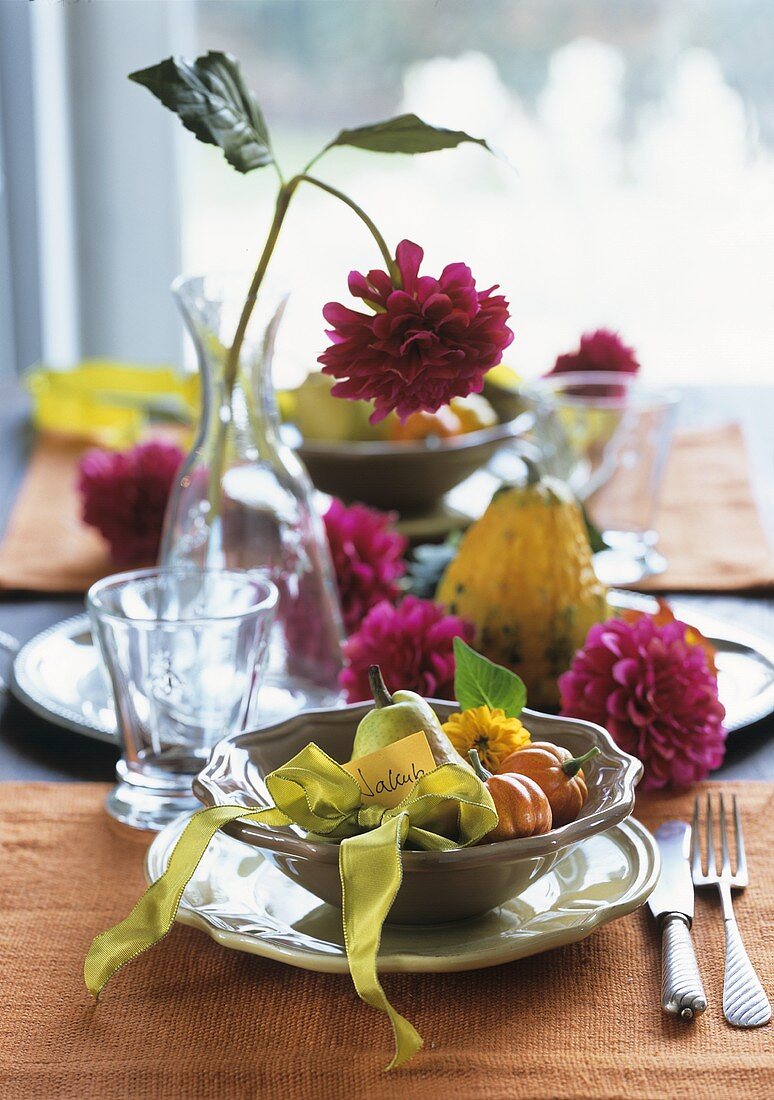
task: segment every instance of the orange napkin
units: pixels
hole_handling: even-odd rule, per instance
[[[666,574],[636,587],[653,591],[741,591],[774,587],[774,559],[761,525],[747,474],[748,462],[741,430],[737,425],[677,434],[667,467],[657,527],[661,535],[660,548],[670,562]],[[31,459],[0,548],[0,588],[55,592],[83,592],[97,578],[114,571],[101,537],[80,522],[80,503],[76,490],[76,468],[84,445],[41,435]]]
[[[774,587],[774,557],[761,523],[748,477],[748,459],[741,429],[736,423],[713,429],[686,431],[678,434],[667,463],[656,527],[660,537],[659,548],[667,558],[668,568],[664,574],[636,585],[638,589],[653,591],[738,591]]]
[[[0,545],[0,589],[48,592],[85,592],[94,581],[114,571],[106,544],[95,530],[83,524],[80,517],[81,505],[77,488],[77,464],[87,447],[81,442],[41,434],[36,444],[11,513],[4,539]]]

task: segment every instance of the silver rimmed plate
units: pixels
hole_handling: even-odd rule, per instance
[[[21,648],[14,661],[10,685],[13,693],[35,713],[47,720],[65,728],[110,743],[117,743],[118,737],[112,695],[99,654],[94,644],[88,614],[81,614],[67,619],[38,634]]]
[[[757,722],[774,711],[774,642],[762,635],[737,627],[728,621],[696,611],[692,602],[666,598],[676,618],[693,626],[703,634],[716,649],[719,697],[726,710],[725,728],[731,733]],[[654,597],[632,592],[612,590],[607,597],[611,606],[618,609],[628,608],[655,613],[658,605]]]
[[[99,659],[92,640],[88,616],[84,614],[67,619],[39,634],[22,647],[14,660],[11,687],[14,694],[36,714],[65,728],[111,743],[117,742],[114,710],[108,685],[102,674]],[[669,601],[676,616],[692,624],[710,640],[717,650],[716,661],[719,671],[719,694],[727,712],[726,728],[731,732],[744,728],[774,711],[774,644],[765,637],[736,627],[722,620],[695,612],[692,606],[677,599]],[[612,606],[650,609],[654,604],[652,598],[626,592],[610,592]]]
[[[507,903],[478,918],[446,925],[410,926],[385,925],[377,964],[381,972],[446,972],[479,969],[508,962],[583,939],[600,926],[636,910],[651,893],[659,873],[658,851],[651,835],[632,818],[573,846],[545,875]],[[200,929],[224,947],[263,956],[295,967],[329,973],[347,973],[340,910],[322,902],[277,871],[255,850],[218,832],[186,888],[176,920]],[[188,817],[184,815],[156,836],[146,856],[146,877],[150,883],[161,875]]]

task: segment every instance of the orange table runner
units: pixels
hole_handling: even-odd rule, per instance
[[[0,1095],[11,1100],[34,1097],[164,1100],[226,1100],[250,1097],[340,1100],[359,1098],[518,1100],[522,1098],[666,1098],[694,1096],[709,1100],[769,1100],[774,1073],[772,1027],[747,1032],[730,1029],[722,1019],[723,927],[715,894],[697,897],[695,943],[710,1006],[702,1018],[690,1024],[666,1018],[660,1009],[660,946],[645,910],[599,929],[586,941],[518,962],[481,971],[434,975],[388,975],[385,980],[394,1004],[411,1015],[427,1045],[404,1069],[383,1073],[391,1045],[384,1019],[357,999],[348,978],[307,972],[220,948],[201,932],[177,926],[166,940],[118,974],[97,1007],[82,985],[82,960],[93,935],[125,915],[143,888],[143,842],[114,832],[101,807],[105,784],[0,784],[0,926],[5,976],[0,1043]],[[723,784],[741,798],[752,884],[735,904],[743,935],[768,994],[774,993],[774,852],[770,836],[774,783]],[[638,799],[637,815],[651,827],[676,816],[689,818],[693,795],[649,796]]]
[[[649,583],[637,586],[656,591],[741,591],[774,586],[774,560],[759,518],[749,482],[746,451],[739,426],[731,425],[716,429],[679,433],[669,460],[657,527],[661,534],[661,548],[669,560],[669,572]],[[83,451],[82,445],[45,436],[40,439],[29,464],[0,548],[0,589],[83,593],[94,580],[113,571],[102,538],[80,522],[80,504],[76,490],[76,465]]]
[[[95,530],[83,524],[80,518],[80,500],[77,490],[77,465],[86,448],[80,443],[44,435],[39,439],[30,460],[11,512],[0,548],[0,588],[48,592],[85,592],[95,580],[114,571],[105,542]]]
[[[678,434],[668,460],[656,526],[660,539],[659,548],[667,558],[669,569],[662,575],[638,584],[636,588],[652,591],[739,591],[774,587],[774,556],[761,523],[749,480],[748,459],[741,428],[732,424],[717,429],[684,431]]]

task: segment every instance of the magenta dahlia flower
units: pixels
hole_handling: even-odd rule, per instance
[[[345,628],[349,634],[358,628],[367,612],[383,599],[393,603],[400,593],[395,581],[407,571],[404,555],[408,545],[408,540],[393,529],[397,513],[384,513],[361,504],[346,506],[339,500],[334,499],[324,517],[325,526],[335,571]]]
[[[711,670],[705,648],[690,641],[690,628],[679,620],[660,624],[646,614],[632,623],[615,618],[590,628],[584,647],[575,654],[570,669],[558,678],[564,715],[590,720],[607,728],[619,747],[641,759],[645,769],[641,788],[686,787],[703,779],[722,763],[725,750],[724,709],[718,698],[717,679]]]
[[[368,678],[368,667],[379,663],[388,689],[394,691],[400,689],[413,690],[425,697],[454,698],[454,668],[453,637],[460,636],[469,643],[473,642],[474,628],[472,624],[456,616],[448,615],[440,604],[408,595],[396,606],[384,600],[372,608],[357,631],[344,643],[345,667],[341,674],[340,681],[349,703],[372,698]]]
[[[625,345],[617,333],[603,328],[581,336],[579,348],[574,352],[558,356],[550,375],[578,372],[616,372],[634,374],[641,369],[634,350]]]
[[[438,279],[418,274],[424,253],[418,245],[404,239],[398,246],[395,258],[401,281],[378,269],[365,275],[351,271],[348,286],[353,296],[363,299],[370,311],[363,314],[333,301],[325,306],[322,314],[333,327],[325,332],[333,343],[319,358],[324,372],[338,380],[332,391],[335,396],[373,401],[376,408],[370,419],[375,424],[394,410],[402,421],[417,411],[434,412],[457,396],[462,397],[482,390],[484,373],[500,362],[502,353],[514,337],[506,323],[509,317],[508,304],[503,295],[492,294],[496,286],[479,292],[469,267],[461,263],[447,265]]]
[[[91,450],[84,455],[79,465],[78,489],[82,497],[82,518],[85,523],[96,528],[109,544],[112,560],[120,566],[146,565],[155,562],[158,553],[165,509],[175,476],[184,458],[184,453],[174,444],[159,440],[152,440],[138,445],[124,452],[114,452],[97,449]]]

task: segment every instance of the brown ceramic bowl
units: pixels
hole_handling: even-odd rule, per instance
[[[621,751],[603,728],[587,722],[524,711],[524,721],[534,739],[555,742],[577,755],[596,745],[601,751],[584,769],[589,785],[589,797],[577,820],[542,836],[488,844],[447,852],[406,851],[403,855],[403,881],[387,922],[403,924],[443,923],[477,916],[510,899],[551,869],[561,853],[571,846],[626,819],[633,810],[635,786],[643,770],[639,761]],[[194,792],[205,805],[236,804],[258,809],[272,804],[264,783],[265,775],[285,763],[312,740],[339,763],[349,760],[357,724],[371,708],[369,702],[316,711],[308,711],[258,731],[235,735],[218,743],[207,766],[194,782]],[[310,843],[298,827],[273,828],[237,819],[224,831],[257,849],[285,875],[322,900],[341,907],[337,843]],[[458,708],[456,703],[433,701],[434,708],[442,721]]]
[[[500,418],[500,424],[449,439],[411,442],[370,441],[366,442],[321,442],[303,439],[296,449],[317,489],[348,502],[358,501],[385,510],[396,509],[402,514],[414,514],[429,510],[445,494],[488,462],[503,445],[525,434],[533,426],[534,414],[530,411],[517,412],[514,395],[492,387],[485,394]]]

